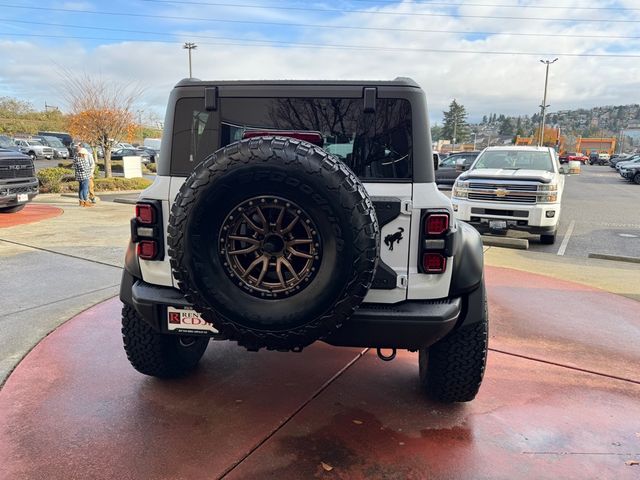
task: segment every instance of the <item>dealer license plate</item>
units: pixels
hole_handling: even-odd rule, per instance
[[[489,227],[496,230],[505,229],[507,228],[507,223],[506,221],[498,220],[490,220],[489,223]]]
[[[189,333],[194,332],[218,334],[218,330],[213,327],[213,325],[202,318],[199,313],[192,309],[187,308],[179,309],[168,305],[167,310],[168,331],[172,331]]]

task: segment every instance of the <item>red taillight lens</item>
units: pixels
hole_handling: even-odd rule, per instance
[[[423,253],[423,268],[426,273],[441,273],[445,271],[446,267],[446,258],[442,254],[438,253]]]
[[[141,204],[136,204],[135,211],[136,218],[139,223],[146,225],[155,223],[155,211],[153,206],[149,204],[139,203]]]
[[[428,235],[439,235],[445,232],[449,229],[449,218],[448,214],[430,214],[427,218],[425,224],[425,233]]]
[[[156,241],[152,240],[142,240],[137,245],[137,253],[139,258],[146,260],[154,260],[158,253],[158,246]]]

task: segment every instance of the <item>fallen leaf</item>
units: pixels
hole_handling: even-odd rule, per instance
[[[399,442],[400,447],[401,446],[404,446],[405,444],[405,442]]]
[[[328,472],[333,470],[333,466],[330,465],[324,462],[321,462],[321,465],[324,470]]]
[[[241,403],[244,401],[240,399],[238,399],[234,401],[237,403]]]
[[[363,423],[363,421],[355,419],[351,421],[353,422],[353,423],[357,425],[362,425]]]
[[[634,460],[629,460],[624,463],[629,466],[640,465],[640,461]]]

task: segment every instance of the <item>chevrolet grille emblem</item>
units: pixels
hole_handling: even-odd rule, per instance
[[[498,188],[495,192],[495,195],[500,198],[506,197],[507,193],[507,190],[502,188]]]

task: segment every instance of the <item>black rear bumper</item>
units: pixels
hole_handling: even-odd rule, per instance
[[[363,304],[343,326],[322,340],[332,345],[358,347],[393,348],[415,350],[430,346],[459,326],[470,324],[482,320],[484,287],[482,281],[478,288],[460,297],[421,301],[408,301],[397,304]],[[123,274],[120,297],[123,302],[133,307],[158,333],[175,334],[167,329],[167,306],[179,307],[191,307],[191,305],[177,289],[152,285],[137,279],[125,270]]]

